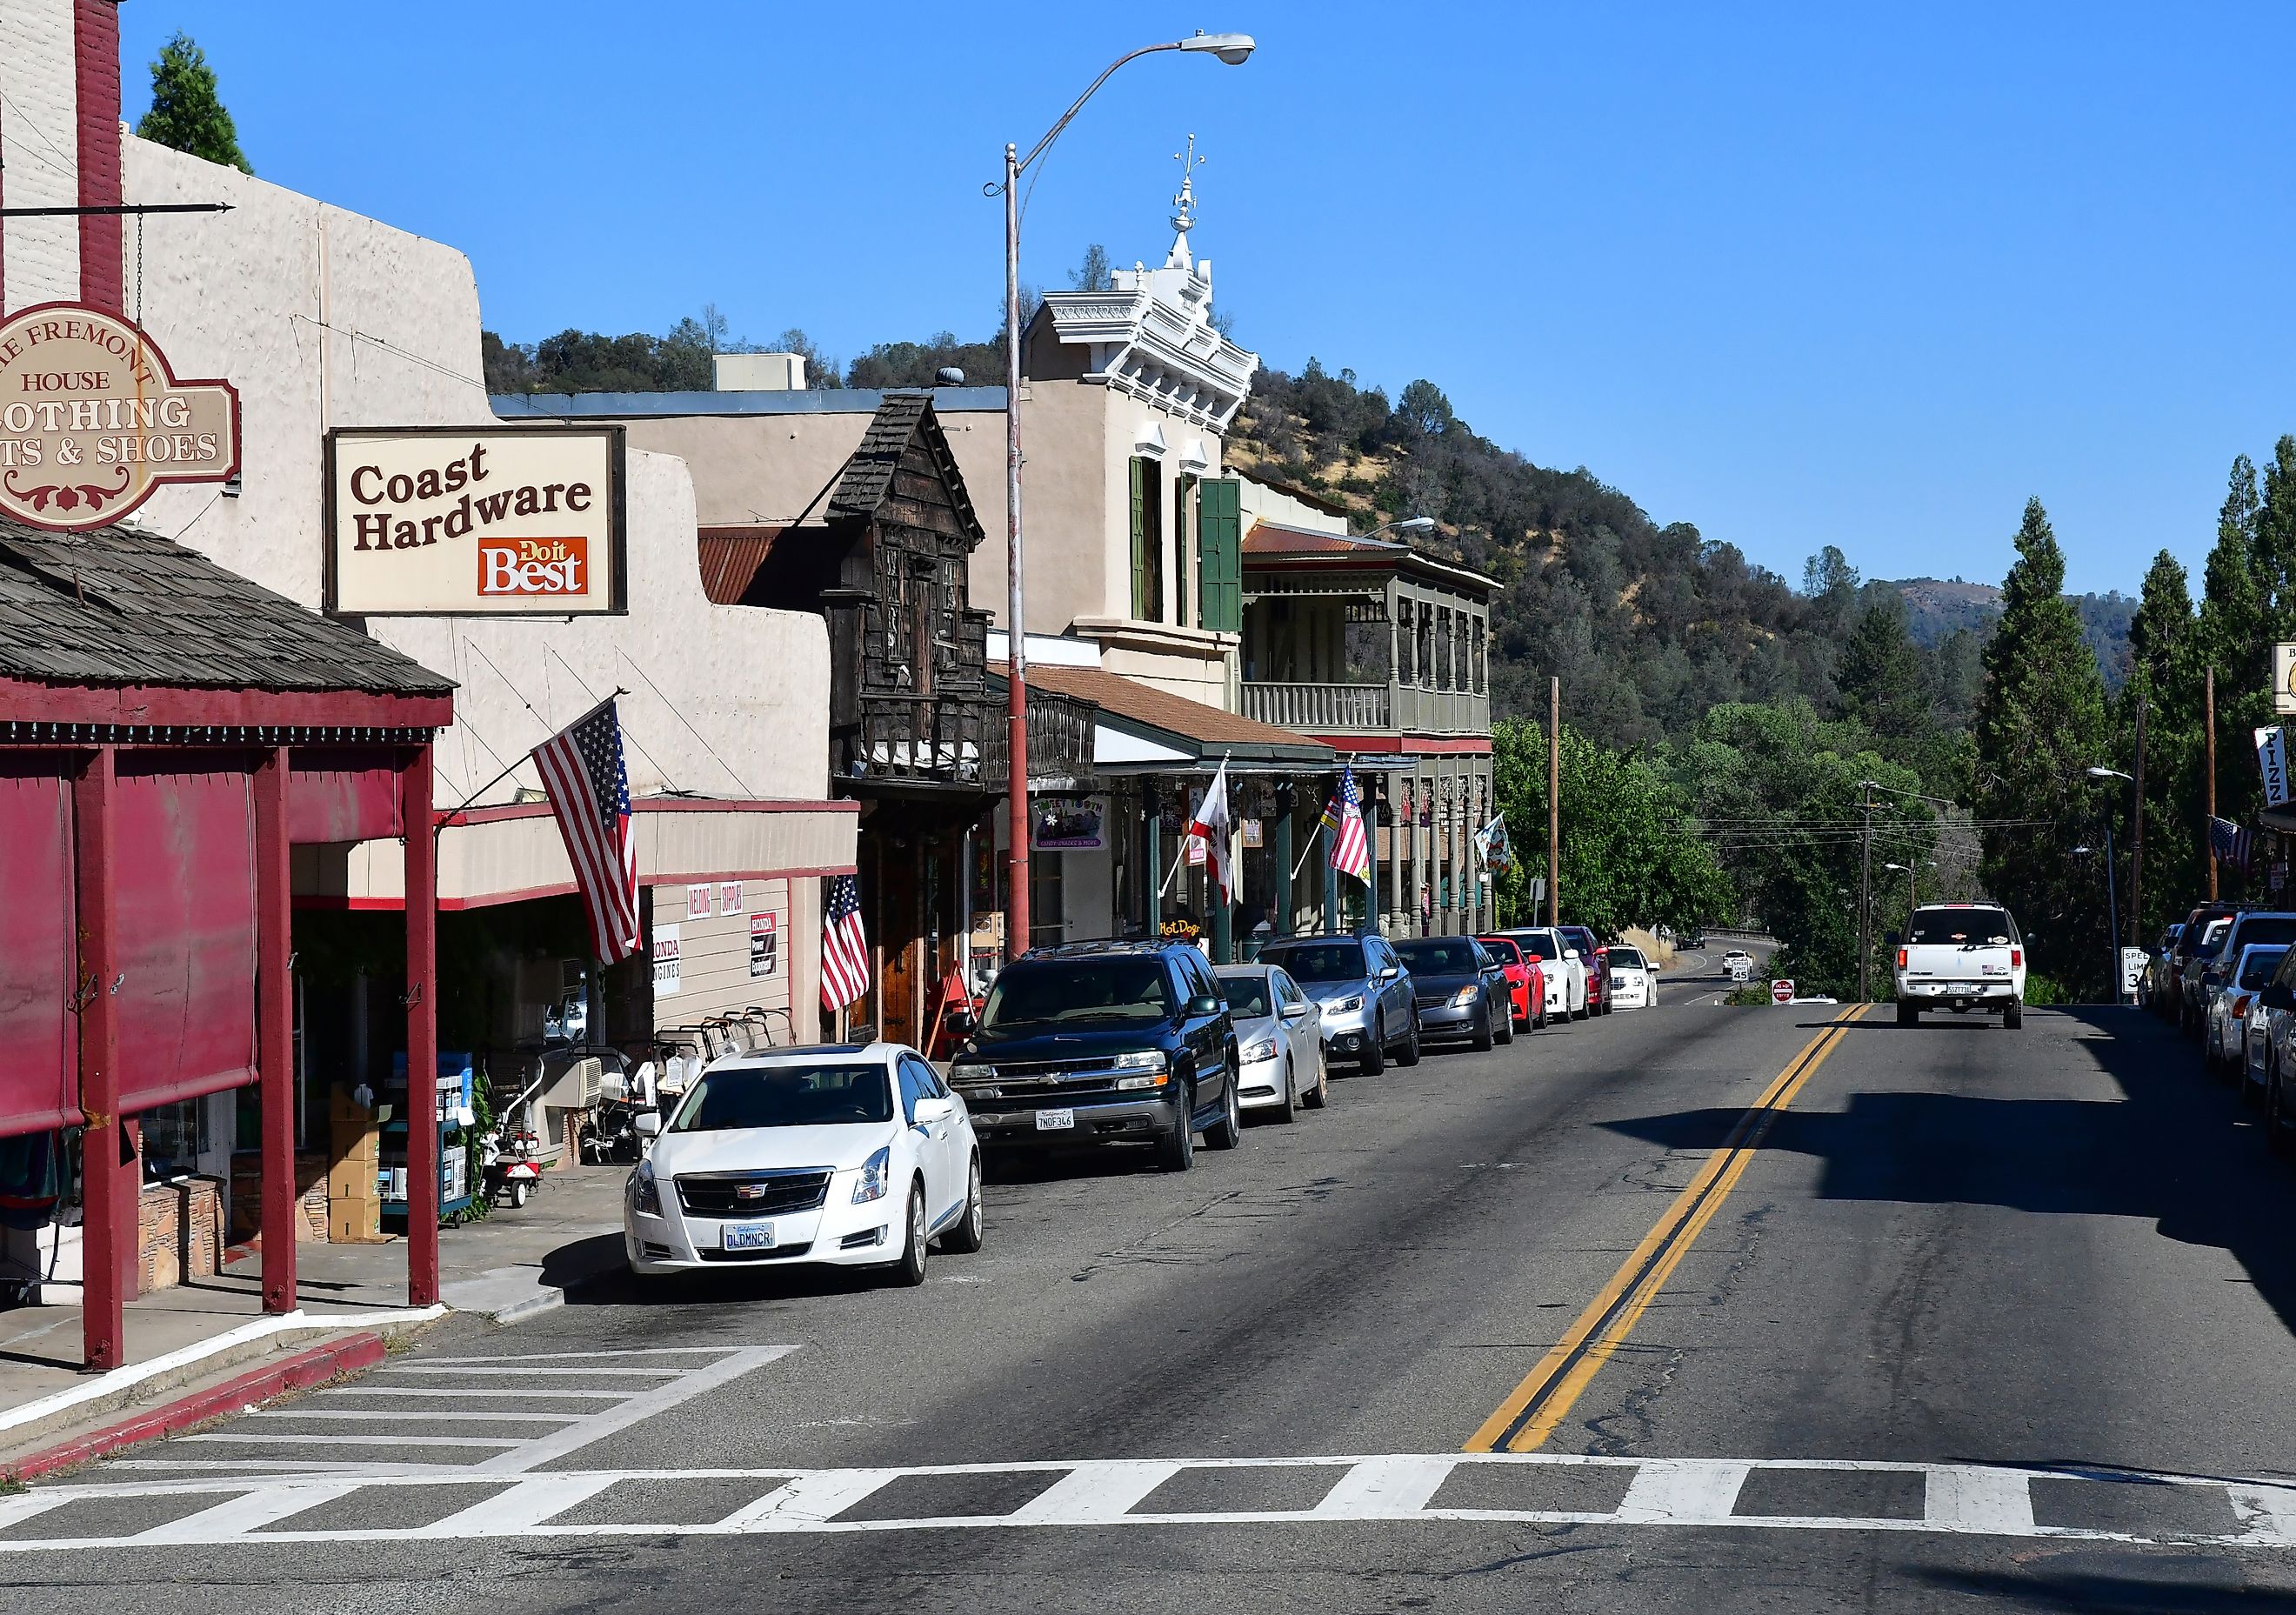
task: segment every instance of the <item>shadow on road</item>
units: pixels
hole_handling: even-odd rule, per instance
[[[2125,1611],[2144,1615],[2214,1615],[2220,1611],[2252,1611],[2259,1615],[2296,1611],[2296,1595],[2249,1585],[2238,1564],[2218,1558],[2181,1554],[2133,1565],[2131,1574],[2053,1571],[2036,1566],[2015,1571],[1927,1570],[1915,1573],[1944,1594],[1971,1596],[2019,1608],[2081,1611],[2095,1615]]]
[[[1854,1091],[1841,1111],[1788,1111],[1775,1118],[1759,1148],[1808,1155],[1824,1163],[1816,1194],[1823,1199],[1996,1206],[2029,1214],[2147,1217],[2166,1238],[2231,1253],[2291,1331],[2296,1332],[2296,1245],[2281,1232],[2296,1210],[2296,1178],[2267,1153],[2261,1132],[2234,1095],[2202,1071],[2195,1047],[2143,1011],[2098,1006],[2039,1012],[2022,1037],[2031,1038],[2050,1019],[2081,1022],[2069,1040],[2086,1049],[2122,1091],[2120,1099],[2087,1101],[1908,1091]],[[1719,1148],[1742,1119],[1742,1109],[1716,1107],[1606,1123],[1616,1131],[1677,1151]]]

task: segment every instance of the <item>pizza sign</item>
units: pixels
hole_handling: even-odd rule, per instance
[[[33,528],[80,531],[118,521],[167,483],[225,482],[239,471],[239,407],[236,391],[226,380],[178,380],[156,344],[135,324],[111,314],[76,304],[52,303],[24,309],[0,324],[0,512]]]

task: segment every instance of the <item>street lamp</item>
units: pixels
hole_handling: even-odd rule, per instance
[[[2110,809],[2104,816],[2109,915],[2109,944],[2112,957],[2107,983],[2114,1004],[2120,1004],[2122,996],[2122,971],[2117,897],[2114,887],[2114,859]],[[2133,775],[2103,766],[2089,766],[2085,772],[2092,779],[2116,779],[2135,785]],[[2142,920],[2132,911],[2131,929],[2133,935]],[[2135,888],[2136,872],[2132,871],[2132,910],[2136,895]]]
[[[1027,947],[1029,927],[1025,619],[1023,610],[1023,556],[1020,408],[1021,353],[1018,177],[1039,160],[1093,94],[1120,68],[1141,56],[1170,51],[1209,54],[1229,65],[1242,64],[1255,49],[1254,38],[1242,33],[1207,34],[1201,32],[1190,38],[1142,47],[1120,57],[1105,69],[1022,157],[1010,142],[1005,147],[1004,179],[983,185],[983,195],[1004,194],[1005,217],[1007,513],[1008,537],[1007,779],[1009,840],[1006,960],[1015,958]]]
[[[1359,537],[1367,539],[1375,538],[1383,533],[1392,531],[1414,535],[1423,535],[1434,531],[1438,524],[1434,518],[1423,514],[1399,519],[1384,524]]]

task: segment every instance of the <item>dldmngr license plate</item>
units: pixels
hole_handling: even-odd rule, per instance
[[[1075,1125],[1074,1109],[1058,1109],[1054,1110],[1038,1110],[1035,1116],[1036,1129],[1039,1131],[1072,1130]]]
[[[726,1226],[723,1230],[722,1248],[729,1251],[735,1250],[769,1249],[775,1245],[775,1232],[773,1225],[768,1222]]]

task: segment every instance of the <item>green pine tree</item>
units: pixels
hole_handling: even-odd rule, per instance
[[[1921,655],[1910,638],[1907,611],[1902,596],[1892,590],[1876,599],[1859,614],[1837,664],[1835,676],[1848,714],[1877,736],[1896,742],[1910,738],[1928,728],[1931,701]]]
[[[2139,700],[2145,708],[2144,876],[2142,913],[2136,918],[2137,939],[2147,943],[2184,912],[2192,896],[2202,889],[2204,846],[2194,806],[2200,800],[2202,680],[2200,635],[2185,568],[2165,548],[2157,554],[2144,580],[2139,605],[2130,622],[2131,673],[2119,697],[2118,726],[2127,741],[2118,767],[2133,767],[2135,717]]]
[[[2085,769],[2106,761],[2110,741],[2102,678],[2073,605],[2063,597],[2064,558],[2042,504],[2030,499],[2015,544],[2019,557],[2005,581],[2002,614],[1984,656],[1987,680],[1976,712],[1975,804],[1980,828],[1981,873],[1990,895],[2012,907],[2029,936],[2032,968],[2086,996],[2102,996],[2106,986],[2105,877],[2098,855],[2076,856],[2074,848],[2101,842],[2105,803]]]
[[[165,45],[152,65],[152,101],[135,131],[140,138],[250,174],[253,172],[239,144],[234,120],[219,97],[217,76],[198,45],[180,30]]]

